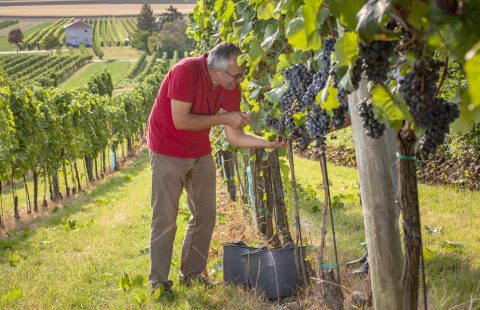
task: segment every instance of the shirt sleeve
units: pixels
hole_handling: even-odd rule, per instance
[[[222,109],[228,112],[236,111],[240,111],[240,108],[241,92],[238,86],[234,90],[230,91],[225,101],[222,102]]]
[[[194,97],[195,82],[194,73],[191,68],[185,65],[178,65],[171,70],[173,70],[170,79],[168,87],[167,96],[168,98],[185,102],[193,103]]]

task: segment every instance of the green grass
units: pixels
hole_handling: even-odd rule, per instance
[[[199,285],[188,288],[177,284],[181,243],[185,232],[188,215],[185,205],[185,195],[181,199],[181,214],[178,218],[171,277],[175,283],[175,298],[158,303],[150,300],[149,286],[136,286],[126,292],[119,288],[120,279],[126,274],[133,278],[137,276],[144,280],[148,275],[149,257],[145,250],[149,242],[150,212],[150,173],[147,152],[143,151],[133,166],[110,177],[104,184],[100,185],[91,192],[80,197],[73,203],[47,217],[37,220],[32,228],[19,229],[8,238],[0,241],[0,308],[11,309],[133,309],[139,308],[139,303],[143,303],[143,308],[152,309],[267,309],[268,305],[240,289],[221,286],[211,289],[207,289]],[[75,221],[77,229],[68,229],[66,223]]]
[[[14,51],[16,50],[16,46],[14,44],[10,44],[8,41],[8,35],[3,35],[5,36],[0,36],[0,51]],[[32,33],[38,30],[44,29],[45,28],[54,23],[52,22],[45,22],[40,24],[39,24],[30,28],[29,28],[23,32],[24,36],[24,38],[26,38]]]
[[[340,147],[351,149],[354,149],[354,142],[352,130],[351,126],[332,132],[327,135],[327,143],[329,147],[339,148]]]
[[[55,309],[78,308],[125,309],[138,308],[137,299],[145,302],[144,308],[177,309],[193,308],[198,309],[266,309],[266,304],[241,290],[221,286],[210,291],[200,287],[188,289],[177,284],[181,245],[189,213],[185,204],[185,196],[181,200],[171,277],[175,282],[176,298],[158,305],[149,299],[149,286],[134,287],[131,291],[123,292],[119,287],[120,278],[126,273],[132,278],[138,275],[148,277],[149,258],[144,249],[148,245],[150,218],[150,187],[148,159],[145,150],[132,167],[110,177],[91,192],[79,195],[73,203],[68,203],[65,208],[35,221],[31,228],[20,229],[0,243],[0,309]],[[480,223],[479,192],[461,191],[453,187],[419,185],[422,223],[433,228],[441,226],[443,234],[429,234],[423,229],[424,243],[429,252],[426,258],[427,279],[430,303],[435,309],[446,309],[480,295],[480,234],[478,227]],[[338,204],[334,211],[340,262],[343,267],[345,262],[362,254],[360,243],[364,241],[363,217],[358,197],[358,177],[356,169],[335,166],[328,164],[332,198],[338,197],[343,204]],[[301,217],[304,236],[308,243],[319,245],[321,211],[314,211],[314,207],[321,208],[324,193],[318,188],[321,178],[319,163],[295,157],[296,173],[301,190]],[[445,240],[463,243],[464,248],[460,250],[449,250],[444,245]],[[359,282],[349,277],[342,266],[342,271],[347,278],[344,282],[351,289]],[[327,234],[327,258],[332,259],[331,234]],[[316,190],[317,197],[306,201],[310,186]],[[78,230],[70,230],[65,227],[68,222],[75,221]],[[210,260],[209,270],[215,267],[219,259]],[[11,194],[3,192],[4,203],[10,200]],[[212,247],[217,247],[222,240],[213,240]],[[478,300],[472,309],[479,309]],[[19,195],[24,194],[19,185]]]
[[[133,62],[123,61],[110,61],[106,62],[97,62],[88,64],[82,68],[66,81],[59,86],[63,89],[75,89],[86,85],[90,77],[97,72],[99,72],[106,68],[110,71],[114,85],[121,80],[124,79],[128,70],[129,66],[133,64]]]
[[[419,185],[419,194],[421,218],[422,224],[433,228],[441,226],[442,234],[428,234],[427,229],[422,229],[424,244],[428,252],[426,256],[427,285],[431,290],[430,299],[439,307],[443,309],[466,301],[473,297],[480,297],[480,229],[480,210],[479,206],[480,192],[463,191],[453,187]],[[334,209],[336,238],[339,251],[339,259],[342,266],[349,260],[361,256],[362,250],[360,243],[365,241],[362,209],[359,202],[358,173],[356,169],[336,166],[329,164],[328,171],[331,184],[331,196],[334,200],[335,196],[345,204]],[[312,231],[313,236],[320,236],[320,231],[322,219],[321,210],[323,203],[323,190],[318,189],[318,185],[322,183],[319,163],[295,157],[295,170],[298,181],[304,190],[302,197],[306,197],[307,187],[311,186],[317,189],[317,198],[308,201],[304,199],[300,202],[302,219],[307,223],[303,226]],[[449,249],[445,245],[445,240],[463,243],[464,249]],[[327,252],[332,260],[331,234],[327,234]],[[313,211],[317,205],[320,211]],[[480,307],[478,300],[475,306]]]
[[[104,55],[103,59],[110,60],[135,60],[141,57],[144,52],[130,47],[105,47],[101,48],[104,53]]]

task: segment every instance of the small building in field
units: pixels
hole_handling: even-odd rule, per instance
[[[87,23],[85,23],[79,20],[75,20],[73,23],[68,24],[63,27],[66,33],[65,42],[67,46],[72,46],[77,47],[82,43],[87,47],[92,45],[93,41],[93,26]]]

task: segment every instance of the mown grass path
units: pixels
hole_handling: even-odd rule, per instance
[[[220,286],[213,289],[207,289],[202,286],[187,288],[177,284],[180,250],[189,214],[185,205],[185,197],[181,198],[181,207],[175,244],[171,279],[175,281],[175,298],[158,303],[150,299],[149,286],[135,285],[125,292],[119,286],[120,281],[126,273],[132,281],[136,278],[146,280],[149,268],[149,258],[147,248],[149,241],[151,184],[149,163],[147,152],[143,150],[131,167],[108,178],[104,184],[97,185],[94,190],[77,198],[75,202],[44,218],[39,220],[29,228],[19,230],[0,242],[0,309],[136,309],[140,307],[158,309],[225,309],[267,309],[268,305],[239,289]],[[211,264],[218,263],[218,259],[213,258]],[[218,250],[218,239],[213,246]]]
[[[112,81],[115,86],[120,80],[124,79],[129,67],[134,62],[126,61],[106,61],[104,62],[96,62],[90,63],[84,66],[68,79],[60,85],[60,88],[67,90],[70,90],[85,86],[86,86],[90,77],[94,74],[100,72],[105,69],[109,70],[112,76]]]

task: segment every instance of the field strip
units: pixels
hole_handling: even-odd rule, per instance
[[[73,16],[77,17],[100,16],[137,16],[141,9],[142,4],[90,4],[86,5],[74,4],[70,4],[66,5],[41,5],[19,6],[2,6],[0,12],[0,17],[69,17]],[[192,12],[195,4],[175,4],[175,6],[179,12],[186,14]],[[165,10],[171,4],[151,4],[152,9],[155,13],[159,13]]]

